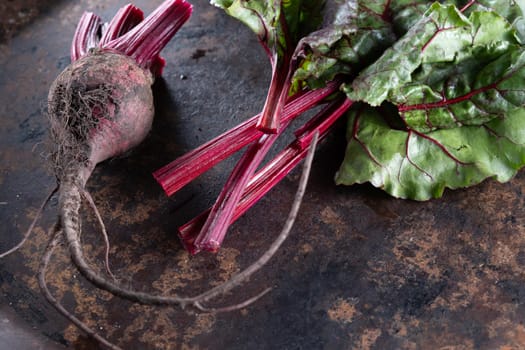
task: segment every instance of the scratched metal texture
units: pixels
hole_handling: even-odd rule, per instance
[[[175,308],[141,306],[112,296],[93,287],[72,267],[63,246],[54,258],[48,276],[52,291],[66,307],[109,340],[128,349],[525,349],[525,253],[524,172],[505,185],[489,180],[473,188],[446,192],[442,199],[420,202],[393,199],[370,186],[336,187],[332,180],[345,148],[343,124],[319,147],[307,193],[291,236],[274,259],[244,285],[209,306],[237,303],[271,286],[272,292],[244,310],[221,314],[191,313]],[[163,78],[155,83],[156,117],[152,131],[144,143],[124,157],[101,164],[87,185],[103,215],[111,239],[111,267],[125,285],[153,293],[191,295],[224,281],[258,257],[278,233],[288,212],[300,172],[292,173],[232,227],[220,253],[191,256],[182,250],[175,233],[177,227],[210,205],[234,163],[235,157],[210,171],[169,199],[151,177],[152,171],[261,110],[270,73],[269,64],[253,33],[203,0],[194,0],[194,15],[163,52],[168,63]],[[45,110],[47,90],[54,77],[67,66],[70,41],[78,19],[84,10],[94,11],[107,20],[125,1],[47,1],[47,6],[18,12],[20,26],[3,16],[0,61],[0,251],[13,246],[27,228],[41,202],[56,182],[46,164],[48,131]],[[57,204],[54,198],[39,221],[29,242],[17,253],[0,261],[0,303],[23,322],[19,325],[41,339],[44,348],[55,346],[76,349],[97,349],[97,345],[59,315],[41,296],[36,280],[38,265],[56,216]],[[103,242],[91,211],[84,209],[83,242],[90,261],[102,270]],[[160,1],[140,1],[134,2],[148,14]],[[24,0],[9,3],[32,3]]]

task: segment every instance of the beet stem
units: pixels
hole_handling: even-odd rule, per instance
[[[264,104],[263,109],[256,125],[257,129],[265,133],[276,134],[280,126],[281,122],[280,118],[286,98],[288,94],[289,84],[287,84],[288,66],[284,61],[279,67],[277,63],[272,64],[272,76],[265,103]]]
[[[333,102],[320,111],[309,121],[303,126],[296,131],[297,139],[292,142],[282,151],[270,161],[250,179],[239,201],[230,220],[230,225],[234,222],[258,201],[295,168],[300,161],[306,156],[308,148],[311,147],[313,136],[319,132],[319,139],[323,139],[328,133],[331,127],[348,109],[352,104],[351,100],[345,99],[343,101],[339,100]],[[184,246],[191,254],[195,254],[200,251],[200,247],[196,246],[195,241],[197,236],[201,230],[206,219],[210,214],[210,208],[179,228],[179,236]]]
[[[84,12],[80,19],[73,37],[70,53],[71,61],[73,62],[79,59],[86,54],[92,48],[97,47],[98,43],[98,32],[101,25],[101,21],[100,17],[90,12]]]
[[[201,299],[200,303],[209,300],[225,293],[245,282],[249,277],[262,268],[275,254],[289,235],[297,217],[306,188],[314,156],[315,150],[318,140],[317,132],[312,139],[312,143],[306,158],[296,194],[295,194],[291,209],[279,234],[262,256],[244,270],[230,279],[229,281],[195,297]]]
[[[184,0],[168,0],[163,3],[139,24],[125,34],[105,44],[103,48],[116,50],[134,58],[141,67],[150,69],[157,60],[157,57],[161,51],[186,21],[190,18],[192,11],[192,5]]]
[[[235,209],[249,180],[253,175],[264,158],[278,137],[278,134],[265,134],[254,144],[247,150],[230,175],[224,187],[212,208],[208,217],[199,235],[196,239],[194,245],[199,249],[211,251],[216,251],[221,245],[231,221]]]
[[[337,101],[327,106],[327,108],[316,115],[315,117],[311,119],[309,123],[296,131],[297,143],[299,147],[304,149],[306,147],[311,143],[314,133],[318,132],[323,136],[333,125],[350,107],[354,103],[350,99],[346,98],[342,101]]]
[[[167,195],[171,196],[194,179],[213,167],[233,154],[259,138],[262,133],[255,127],[260,115],[256,115],[235,127],[176,159],[153,173],[154,177],[164,190]],[[335,81],[328,84],[323,88],[308,91],[296,96],[287,103],[284,108],[281,123],[286,123],[301,114],[317,105],[327,97],[339,89],[340,81]]]
[[[103,46],[112,40],[116,39],[126,33],[141,22],[144,18],[143,11],[131,4],[129,4],[121,8],[120,8],[116,14],[107,26],[100,40],[100,45]]]

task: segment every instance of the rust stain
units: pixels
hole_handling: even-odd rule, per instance
[[[220,284],[228,280],[236,273],[240,271],[240,268],[236,260],[237,257],[240,253],[240,251],[234,248],[226,247],[222,247],[217,254],[217,260],[219,264],[220,273],[217,279],[213,281],[210,285],[215,286]]]
[[[351,323],[356,315],[359,315],[359,311],[356,310],[356,307],[354,302],[343,299],[338,299],[327,312],[329,318],[334,321],[344,323]]]
[[[169,294],[174,294],[179,292],[183,288],[187,286],[191,283],[202,279],[203,277],[202,273],[196,269],[189,254],[183,251],[179,251],[173,258],[177,261],[177,268],[167,267],[163,270],[161,278],[153,282],[153,287],[159,291]]]
[[[494,249],[493,247],[491,263],[498,265],[508,265],[515,270],[516,267],[514,263],[514,259],[516,255],[516,253],[512,251],[512,248],[506,244],[500,241],[496,241]]]
[[[344,221],[340,215],[330,206],[325,206],[321,211],[321,220],[326,224],[333,228],[335,232],[335,239],[339,240],[343,237],[346,231],[345,230],[348,224]]]
[[[504,317],[498,317],[487,325],[488,332],[490,339],[502,344],[497,349],[505,349],[518,350],[525,349],[525,326],[521,324],[516,324]],[[511,312],[513,312],[512,308],[506,307]]]
[[[355,350],[370,350],[375,344],[377,340],[381,335],[382,333],[381,329],[373,328],[366,328],[360,337],[359,344],[357,347],[354,347]]]
[[[518,344],[525,347],[525,326],[521,324],[518,324],[514,330],[512,331],[512,335],[513,335],[516,342]]]
[[[213,329],[216,319],[216,315],[209,313],[203,313],[195,315],[195,320],[193,324],[185,329],[183,339],[183,348],[188,348],[189,346],[188,344],[194,339],[203,334],[210,333]]]
[[[304,243],[300,248],[300,253],[304,255],[305,255],[314,251],[314,247],[310,244],[308,243]]]
[[[70,324],[65,328],[64,333],[64,338],[68,341],[72,343],[75,343],[77,340],[82,334],[80,330],[75,326],[72,324]]]
[[[16,254],[20,253],[23,257],[24,265],[31,270],[33,274],[36,274],[38,270],[40,262],[39,259],[35,259],[35,257],[38,257],[41,253],[47,242],[47,232],[40,225],[34,228],[32,233],[30,237],[21,249]],[[39,290],[38,284],[36,279],[32,276],[27,276],[23,276],[25,281],[31,289],[36,291]],[[20,240],[25,232],[20,232]],[[28,215],[31,217],[31,221],[34,217],[34,215]]]
[[[314,247],[309,243],[304,243],[304,244],[300,246],[297,252],[297,253],[293,258],[294,262],[298,263],[299,262],[307,255],[313,252],[314,251]]]
[[[113,334],[113,327],[108,327],[103,316],[107,314],[107,307],[106,302],[114,298],[108,293],[87,289],[80,286],[77,280],[74,277],[69,283],[68,289],[63,288],[74,295],[75,300],[81,301],[76,303],[76,306],[72,313],[82,320],[91,328],[104,334],[106,337],[111,338]],[[65,338],[73,344],[82,334],[76,327],[68,326],[64,333]]]
[[[118,202],[114,208],[111,208],[112,218],[119,221],[120,225],[127,226],[144,222],[148,220],[151,214],[157,210],[157,201],[152,199],[147,199],[139,201],[130,208],[129,205],[124,208],[125,203]]]
[[[443,236],[435,227],[435,217],[431,214],[419,218],[417,220],[409,219],[411,224],[409,229],[402,232],[396,236],[395,244],[393,251],[398,260],[416,266],[427,274],[431,278],[439,278],[443,273],[436,261],[436,248],[442,240]]]
[[[146,329],[142,329],[139,339],[144,343],[154,348],[163,349],[175,349],[176,345],[179,340],[178,333],[173,330],[173,321],[170,316],[171,310],[167,309],[157,310],[152,312],[152,316],[155,318],[153,322],[149,323]]]
[[[474,350],[475,348],[474,343],[472,339],[457,335],[453,330],[448,330],[437,334],[434,332],[430,333],[426,338],[422,340],[419,344],[422,349],[432,349],[434,348],[440,350]]]
[[[132,305],[129,310],[133,315],[140,315],[140,317],[135,317],[129,325],[124,330],[124,338],[121,340],[140,347],[137,343],[136,338],[144,344],[148,344],[148,346],[157,349],[175,349],[180,339],[180,333],[173,327],[174,323],[172,316],[173,311],[168,308],[163,308],[147,307],[136,305]]]

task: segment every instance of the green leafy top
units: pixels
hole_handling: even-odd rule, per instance
[[[473,185],[490,176],[506,182],[525,164],[525,6],[521,0],[464,0],[437,2],[422,0],[326,0],[322,9],[309,14],[315,21],[301,20],[308,17],[306,4],[320,3],[290,0],[283,2],[258,0],[246,1],[224,1],[214,0],[248,25],[262,38],[274,29],[277,42],[289,52],[294,44],[291,94],[306,87],[313,89],[323,86],[337,76],[346,76],[342,90],[355,104],[348,113],[348,143],[345,158],[336,176],[337,184],[348,184],[369,182],[396,197],[424,200],[440,196],[445,188],[457,188]],[[291,29],[293,40],[283,40],[286,26]],[[300,31],[305,23],[316,23]]]
[[[493,12],[472,12],[468,19],[454,6],[434,3],[422,18],[400,39],[391,47],[385,51],[381,57],[365,69],[344,89],[351,100],[364,101],[375,107],[387,100],[404,107],[444,101],[443,93],[448,93],[447,99],[460,98],[462,93],[470,93],[476,89],[484,89],[483,84],[489,81],[475,83],[476,70],[520,46],[515,30],[504,18]],[[462,81],[449,81],[446,79],[459,74]],[[493,82],[501,81],[505,76],[492,77]],[[461,89],[456,88],[458,84],[469,84]],[[442,126],[436,125],[436,129]]]
[[[309,35],[303,39],[296,53],[302,60],[294,76],[294,86],[301,87],[306,85],[312,88],[317,88],[334,79],[336,75],[343,74],[352,76],[375,60],[403,34],[418,20],[428,7],[428,1],[420,0],[404,0],[396,1],[382,0],[354,1],[333,1],[327,4],[327,8],[331,5],[337,9],[333,12],[343,14],[338,16],[325,16],[325,21],[322,29]]]
[[[295,46],[300,39],[309,33],[317,29],[322,21],[321,15],[324,2],[317,0],[211,0],[212,4],[223,9],[231,16],[236,18],[246,25],[255,33],[266,48],[272,60],[277,54],[277,59],[286,55],[291,55],[289,51],[293,52]]]
[[[514,25],[524,18],[517,15],[519,8],[515,2],[493,1],[460,8],[452,4],[434,3],[416,23],[377,59],[360,72],[344,89],[350,99],[367,103],[349,113],[348,145],[345,159],[336,177],[336,182],[342,184],[369,182],[397,197],[423,200],[441,196],[445,187],[458,188],[476,184],[488,177],[494,177],[500,181],[508,181],[525,163],[525,51],[520,30]],[[492,9],[498,7],[507,18]]]

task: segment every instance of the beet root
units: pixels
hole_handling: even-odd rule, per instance
[[[138,66],[134,59],[121,54],[93,49],[91,53],[74,62],[63,71],[52,84],[48,98],[48,110],[51,127],[51,136],[56,147],[53,156],[58,178],[62,178],[70,168],[84,167],[81,184],[84,185],[92,170],[97,164],[109,158],[122,154],[138,144],[145,138],[151,127],[154,113],[152,89],[153,77],[149,71]]]
[[[26,240],[40,215],[55,192],[59,192],[59,217],[53,232],[53,238],[45,252],[39,273],[39,284],[47,300],[69,320],[106,347],[114,349],[119,348],[104,339],[69,312],[51,295],[46,283],[46,269],[55,248],[63,238],[67,241],[73,262],[86,277],[95,284],[116,294],[121,290],[127,291],[116,284],[107,264],[109,245],[102,219],[85,186],[95,166],[106,159],[121,155],[140,143],[150,131],[154,114],[152,86],[155,77],[160,75],[165,62],[159,53],[191,15],[192,6],[184,0],[166,0],[145,19],[141,10],[130,4],[121,8],[109,23],[103,24],[99,16],[87,11],[80,18],[71,48],[71,63],[52,83],[48,97],[48,113],[50,124],[50,136],[53,146],[51,154],[52,165],[58,184],[39,209],[36,217],[20,243],[12,249],[0,254],[1,258],[18,250]],[[95,211],[106,240],[106,268],[110,279],[95,272],[87,263],[83,254],[80,238],[80,211],[84,198]]]

